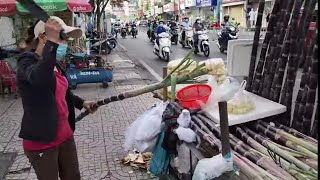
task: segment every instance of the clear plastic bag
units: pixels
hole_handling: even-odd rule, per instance
[[[168,102],[161,102],[146,111],[128,127],[125,134],[125,138],[124,147],[126,151],[131,150],[134,148],[144,150],[139,152],[145,152],[147,151],[143,149],[149,149],[155,145],[157,137],[161,131],[162,124],[161,126],[163,112],[164,112],[168,104]]]
[[[190,125],[191,119],[190,112],[188,110],[184,109],[184,111],[183,109],[177,120],[177,122],[181,128],[182,127],[188,128]]]
[[[206,158],[199,161],[194,172],[194,174],[192,178],[192,180],[210,180],[217,177],[221,176],[223,173],[234,170],[233,169],[233,164],[231,156],[228,158],[223,157],[222,154],[217,154],[219,155],[214,156],[211,158]]]
[[[218,102],[223,101],[227,101],[231,99],[232,99],[235,94],[239,89],[240,85],[238,81],[235,78],[229,77],[220,85],[219,85],[213,76],[209,76],[211,77],[208,77],[208,83],[212,88],[213,89],[211,95],[210,95],[208,100],[207,103],[202,105],[202,109],[205,110],[209,110],[209,109],[218,105]]]
[[[253,102],[248,95],[244,93],[244,90],[246,86],[246,80],[244,80],[241,84],[240,89],[236,93],[232,99],[228,101],[228,113],[235,114],[243,114],[248,112],[254,109],[254,107],[255,107]]]
[[[175,131],[178,136],[179,139],[188,143],[196,142],[197,140],[197,136],[195,132],[191,129],[190,128],[186,128],[179,126]]]

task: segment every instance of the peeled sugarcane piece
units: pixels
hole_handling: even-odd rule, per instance
[[[312,168],[299,160],[293,156],[289,154],[284,150],[281,149],[273,143],[268,143],[268,142],[265,138],[253,131],[243,126],[242,125],[242,129],[249,135],[257,141],[263,145],[267,148],[271,150],[275,153],[282,157],[288,161],[294,164],[299,168],[300,168],[305,171],[308,171],[314,174],[317,174],[317,171]]]
[[[268,25],[267,30],[264,41],[263,42],[261,51],[259,59],[255,72],[253,81],[251,87],[252,85],[251,89],[253,93],[258,94],[260,85],[262,79],[262,75],[264,67],[266,54],[269,46],[270,40],[271,40],[273,36],[274,30],[276,27],[277,21],[279,21],[279,18],[276,18],[279,16],[277,16],[281,8],[281,0],[275,0],[275,2],[272,11],[270,15],[270,19]]]
[[[312,152],[317,154],[318,152],[318,150],[317,145],[312,144],[308,142],[307,142],[303,139],[298,138],[288,133],[281,129],[275,128],[277,127],[270,126],[269,129],[275,132],[285,138],[303,147],[304,147]],[[263,126],[268,126],[268,124],[262,121],[258,121],[258,123],[265,125]]]
[[[317,42],[314,47],[312,61],[312,65],[310,71],[310,75],[308,81],[307,86],[305,89],[305,90],[307,93],[306,103],[305,110],[303,118],[303,124],[302,122],[303,127],[304,128],[300,131],[305,134],[310,135],[311,122],[313,114],[314,106],[316,97],[316,93],[318,84],[318,46]],[[316,30],[316,37],[318,37],[317,32]]]
[[[299,138],[301,138],[314,144],[315,145],[319,144],[317,143],[319,142],[315,139],[300,132],[294,129],[283,125],[276,122],[275,121],[275,126],[277,126],[273,128],[277,129],[275,131],[278,129],[281,129]]]
[[[265,0],[260,0],[259,2],[258,13],[256,21],[254,38],[252,47],[250,63],[249,68],[249,74],[247,80],[246,90],[249,91],[251,91],[251,87],[254,76],[256,64],[257,55],[259,43],[260,37],[260,33],[262,21],[263,13],[264,12]]]
[[[277,45],[277,42],[280,30],[284,20],[286,12],[287,3],[283,1],[281,1],[281,11],[279,12],[277,17],[279,20],[276,25],[274,31],[273,36],[271,39],[267,54],[263,71],[263,78],[259,86],[259,95],[263,97],[268,98],[267,93],[265,92],[269,92],[271,84],[268,88],[269,82],[272,78],[274,74],[272,74],[271,70],[273,57],[275,53],[274,52]],[[265,90],[267,89],[268,91]]]
[[[305,107],[307,96],[307,84],[309,81],[310,73],[312,72],[308,69],[311,69],[312,63],[313,50],[317,40],[316,35],[316,31],[313,32],[312,41],[308,48],[308,52],[307,52],[305,65],[301,79],[300,85],[300,89],[299,89],[295,104],[294,114],[293,118],[292,127],[299,130],[303,128],[302,121],[303,123],[303,116],[305,111]]]
[[[290,148],[299,152],[301,152],[307,156],[308,156],[316,160],[318,159],[318,155],[301,146],[290,141],[285,138],[284,138],[278,134],[274,132],[269,129],[270,125],[267,127],[265,127],[262,125],[257,123],[255,128],[256,128],[257,131],[264,132],[262,133],[276,142],[280,144]]]
[[[278,74],[275,72],[281,68],[277,66],[279,63],[279,58],[281,54],[282,56],[283,50],[286,50],[284,46],[285,45],[288,45],[288,41],[287,44],[286,43],[286,38],[289,39],[288,32],[289,32],[288,28],[288,24],[290,19],[292,9],[294,2],[294,0],[288,0],[287,2],[286,11],[282,21],[279,25],[278,33],[274,36],[275,37],[277,42],[273,52],[270,68],[269,79],[263,83],[265,84],[261,95],[266,98],[271,99],[272,88],[272,84],[276,74]],[[282,83],[278,85],[282,86]],[[285,67],[285,65],[283,69],[284,71]],[[272,50],[271,48],[271,52],[272,54]]]
[[[176,71],[175,69],[183,59],[177,59],[179,60],[174,60],[169,62],[167,66],[168,70],[167,69],[168,73],[169,74],[175,70],[175,74],[178,76],[184,75],[189,73],[194,69],[195,69],[197,65],[196,62],[191,59],[189,60],[191,61],[188,61],[184,62],[182,66],[180,66]],[[187,65],[190,64],[189,66]]]
[[[315,119],[313,125],[311,133],[311,136],[317,139],[318,137],[318,107],[317,105],[316,110]]]

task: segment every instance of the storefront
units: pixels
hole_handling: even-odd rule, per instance
[[[175,11],[174,7],[174,3],[172,2],[170,2],[166,4],[163,6],[163,12],[164,12],[162,16],[163,21],[164,20],[168,20],[172,18],[173,16],[174,18],[174,9]]]
[[[275,0],[265,0],[265,5],[262,21],[262,27],[267,27],[266,17],[269,12],[271,12]],[[247,13],[249,13],[251,9],[252,7],[254,11],[258,11],[259,1],[260,0],[248,0],[247,5]]]
[[[222,3],[222,15],[221,17],[223,21],[223,15],[228,14],[230,17],[230,19],[234,18],[236,22],[240,23],[240,27],[246,27],[246,14],[244,10],[245,6],[245,1],[243,0],[224,0]]]

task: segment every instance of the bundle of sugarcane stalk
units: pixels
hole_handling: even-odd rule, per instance
[[[317,30],[313,32],[312,42],[305,47],[306,36],[312,17],[315,15],[317,0],[289,0],[285,1],[279,0],[275,0],[274,6],[270,18],[265,38],[263,42],[259,60],[257,66],[255,65],[257,52],[259,41],[258,35],[260,34],[260,16],[258,16],[257,22],[257,26],[254,39],[250,64],[250,69],[247,86],[247,90],[273,101],[281,103],[287,107],[287,111],[276,118],[276,120],[285,126],[294,128],[303,134],[310,135],[312,130],[312,136],[316,138],[317,132],[311,127],[317,127],[317,120],[313,120],[316,106],[315,101],[318,77],[318,62],[317,55],[318,51],[317,38]],[[300,84],[300,88],[296,100],[293,94],[300,62],[304,63]],[[260,0],[260,5],[264,4],[264,0]],[[275,120],[274,116],[273,118],[267,121]],[[264,8],[259,5],[259,9]]]
[[[317,179],[318,169],[317,158],[317,140],[296,131],[283,125],[280,127],[276,125],[267,123],[263,121],[257,121],[259,122],[243,125],[238,125],[233,127],[229,137],[232,150],[233,158],[235,164],[240,170],[243,173],[251,179],[297,179],[302,180],[313,179]],[[221,133],[220,128],[208,117],[211,116],[203,112],[199,112],[192,116],[191,127],[201,138],[221,153],[222,145],[220,141]],[[184,109],[177,103],[173,102],[171,105],[178,114]],[[287,131],[283,130],[284,127]]]

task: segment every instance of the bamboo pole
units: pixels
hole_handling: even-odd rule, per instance
[[[249,74],[248,76],[246,89],[247,91],[251,91],[251,87],[254,76],[256,64],[257,55],[259,43],[260,37],[260,32],[262,23],[263,11],[264,13],[265,0],[260,0],[259,2],[258,13],[256,22],[254,38],[253,43],[251,55],[249,70]]]

